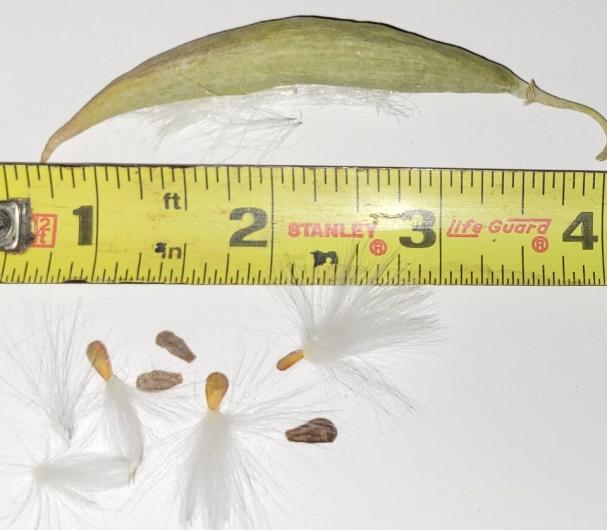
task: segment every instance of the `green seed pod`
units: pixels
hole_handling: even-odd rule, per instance
[[[263,22],[210,35],[177,47],[150,59],[113,81],[94,97],[69,121],[50,138],[42,154],[42,162],[47,161],[59,145],[96,124],[115,116],[155,105],[214,96],[241,95],[283,86],[311,84],[386,90],[409,93],[507,93],[525,101],[578,111],[593,117],[607,134],[607,120],[592,108],[554,96],[543,91],[533,82],[526,82],[506,67],[460,47],[436,41],[383,24],[314,17],[293,17]],[[607,159],[607,145],[596,159]]]

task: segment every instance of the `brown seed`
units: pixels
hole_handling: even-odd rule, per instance
[[[288,369],[298,362],[304,358],[304,354],[303,350],[299,349],[289,353],[283,357],[278,361],[276,365],[277,369],[283,371]]]
[[[337,430],[334,424],[329,419],[323,418],[315,418],[302,425],[286,431],[286,436],[289,441],[307,443],[333,443],[337,436]]]
[[[229,382],[227,376],[220,372],[214,372],[207,377],[205,390],[207,403],[209,410],[217,411],[219,408],[229,386]]]
[[[196,356],[190,349],[185,342],[185,341],[170,331],[161,331],[156,338],[156,344],[165,349],[173,355],[189,363],[195,360]]]
[[[137,379],[136,386],[141,390],[149,392],[157,392],[167,390],[182,383],[183,379],[182,374],[158,370],[154,370],[140,375]]]
[[[109,380],[113,374],[111,362],[105,345],[100,341],[93,341],[88,346],[86,351],[88,359],[93,367],[104,380]]]

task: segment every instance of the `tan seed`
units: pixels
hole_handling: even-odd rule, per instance
[[[330,443],[334,442],[337,436],[337,430],[334,424],[329,419],[323,418],[315,418],[302,425],[286,431],[286,436],[289,441],[305,443]]]
[[[138,389],[148,392],[157,392],[167,390],[176,386],[183,382],[182,374],[158,370],[153,371],[142,374],[137,378],[136,385]]]
[[[195,360],[196,356],[190,349],[183,339],[182,339],[170,331],[161,331],[156,338],[156,344],[166,350],[173,355],[189,363]]]

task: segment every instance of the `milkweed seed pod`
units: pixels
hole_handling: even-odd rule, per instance
[[[115,116],[148,107],[192,99],[249,94],[281,86],[306,85],[324,85],[414,93],[506,93],[529,103],[534,103],[581,112],[593,118],[607,135],[607,120],[595,110],[587,106],[554,96],[540,89],[534,81],[527,82],[505,66],[458,46],[440,42],[384,24],[309,16],[271,20],[214,34],[179,46],[154,57],[114,80],[94,97],[49,139],[42,154],[42,162],[47,161],[59,145],[96,124]],[[607,158],[607,146],[596,157],[600,160]]]

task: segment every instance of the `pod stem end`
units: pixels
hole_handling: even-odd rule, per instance
[[[607,137],[607,120],[604,116],[594,109],[588,106],[569,100],[558,97],[545,91],[538,87],[534,80],[531,80],[528,86],[526,97],[525,104],[539,103],[548,106],[563,109],[573,110],[587,115],[594,119],[600,126]],[[602,161],[607,159],[607,142],[605,147],[596,157],[597,160]]]

